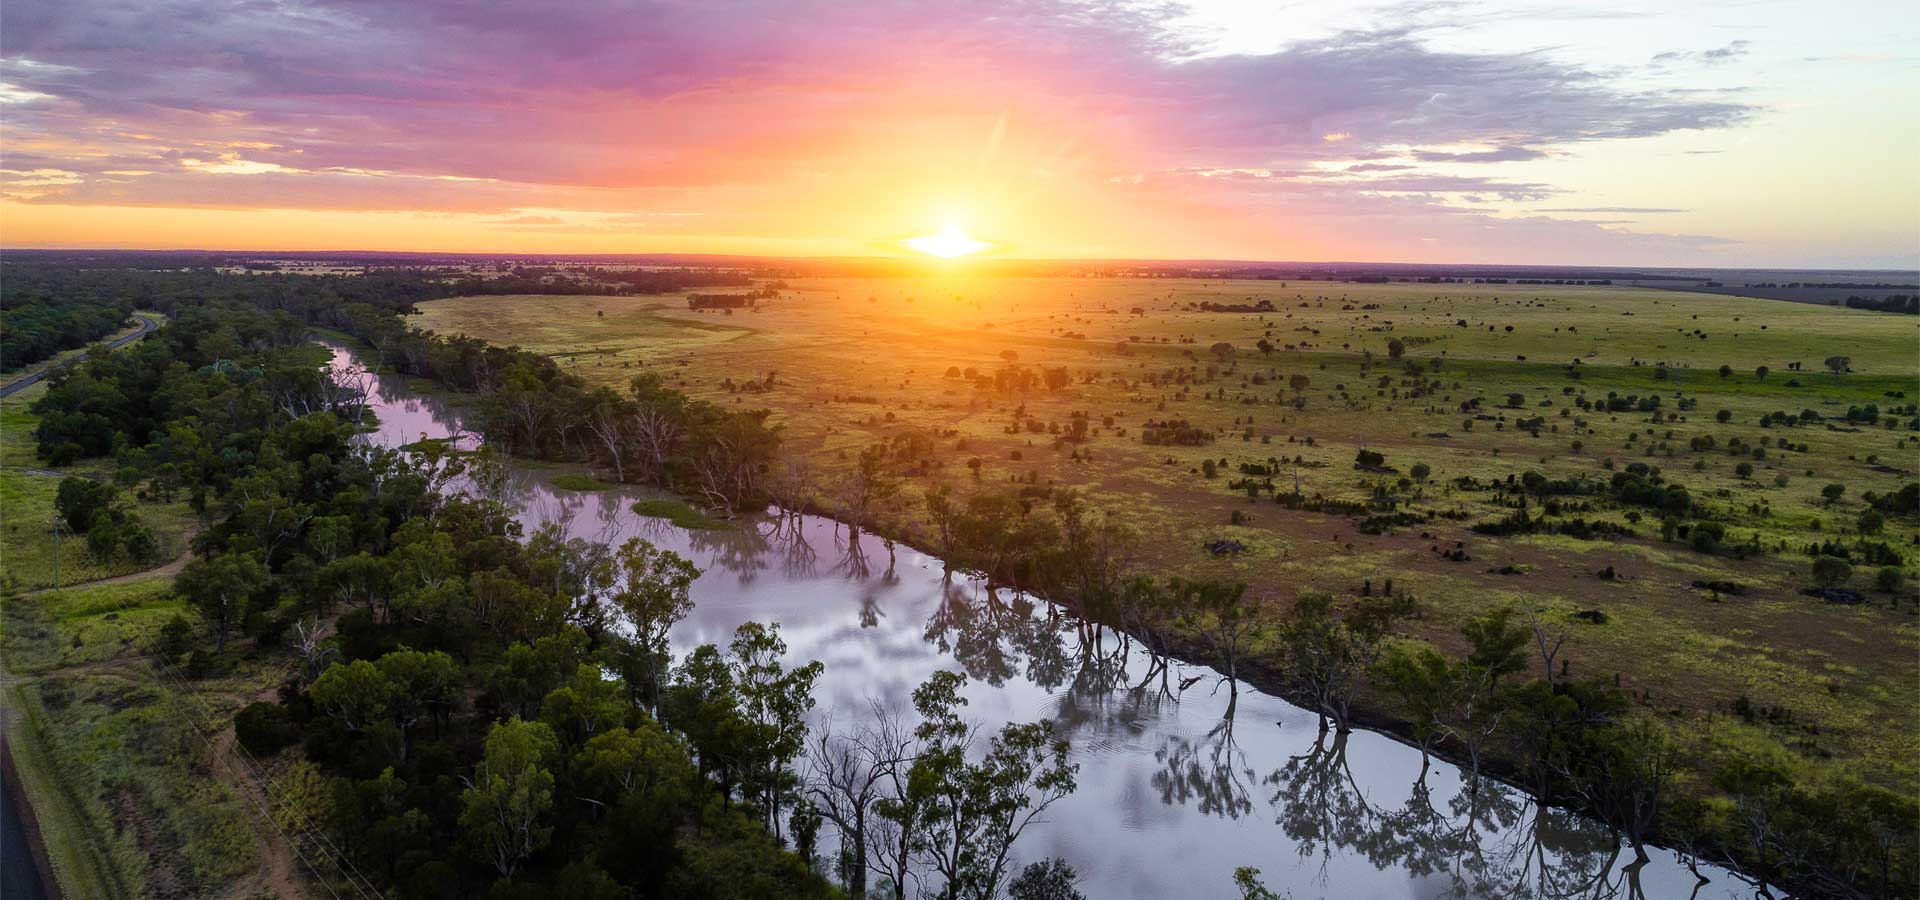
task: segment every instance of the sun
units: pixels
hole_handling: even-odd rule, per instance
[[[974,239],[958,225],[950,224],[937,233],[903,240],[903,244],[913,250],[936,257],[952,259],[973,254],[989,248],[992,244]]]

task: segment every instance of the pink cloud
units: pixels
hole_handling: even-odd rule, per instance
[[[6,59],[0,80],[37,96],[9,109],[10,143],[16,153],[83,176],[77,183],[31,186],[29,202],[333,209],[425,209],[498,214],[527,207],[624,211],[694,205],[698,192],[772,201],[799,171],[856,177],[879,166],[932,169],[970,164],[987,125],[1008,116],[1020,124],[1031,164],[1101,182],[1132,174],[1256,168],[1295,173],[1295,179],[1218,179],[1206,195],[1228,206],[1272,202],[1274,196],[1355,198],[1389,190],[1429,196],[1425,216],[1464,195],[1538,200],[1553,186],[1444,176],[1380,162],[1347,168],[1388,177],[1328,179],[1312,165],[1380,157],[1384,148],[1473,144],[1498,148],[1478,153],[1416,152],[1416,161],[1494,163],[1534,158],[1557,146],[1728,126],[1752,110],[1679,92],[1643,91],[1539,55],[1440,53],[1412,30],[1350,31],[1264,55],[1197,58],[1158,7],[1023,0],[857,4],[808,0],[519,4],[465,0],[377,3],[360,0],[12,0],[0,7]],[[924,162],[887,157],[893,146],[954,148]],[[226,172],[187,168],[186,161],[227,160]],[[153,170],[137,178],[104,173]]]

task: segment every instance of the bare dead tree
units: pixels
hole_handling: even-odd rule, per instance
[[[782,518],[798,518],[813,500],[812,471],[811,464],[804,454],[789,451],[782,453],[764,482],[764,489],[777,507]]]
[[[883,879],[890,888],[893,900],[906,900],[908,880],[915,877],[915,845],[919,837],[916,821],[910,816],[893,816],[881,815],[871,823],[873,838],[868,856],[869,870]],[[890,709],[872,723],[878,746],[917,748],[919,743],[901,716]],[[880,785],[881,795],[875,803],[896,802],[908,796],[911,756],[885,768]]]
[[[323,627],[317,619],[309,618],[294,623],[289,642],[301,659],[301,672],[309,682],[318,677],[338,653],[336,648],[325,645]]]
[[[630,418],[616,401],[597,403],[587,421],[588,430],[613,465],[617,482],[625,483],[625,454],[630,434]]]
[[[1545,676],[1550,686],[1557,686],[1558,671],[1556,665],[1557,657],[1567,639],[1567,635],[1562,631],[1549,627],[1534,616],[1530,625],[1536,640],[1537,648],[1545,668]]]
[[[664,480],[668,464],[678,449],[686,433],[685,423],[679,411],[641,402],[629,420],[627,426],[637,450],[637,463],[641,466],[643,479],[656,483]]]
[[[876,701],[868,699],[870,722],[844,734],[835,732],[831,717],[817,729],[808,747],[807,796],[814,801],[822,816],[836,825],[842,846],[840,870],[848,894],[857,898],[866,896],[868,875],[874,864],[869,855],[870,815],[873,803],[878,800],[901,768],[911,764],[913,742],[892,712]]]

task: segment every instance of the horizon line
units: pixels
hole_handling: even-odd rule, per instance
[[[1467,262],[1408,262],[1384,260],[1306,260],[1188,257],[1028,257],[981,255],[950,259],[911,256],[746,254],[682,251],[593,252],[339,249],[240,249],[39,246],[0,246],[0,262],[11,253],[116,254],[185,254],[251,256],[293,255],[350,257],[359,256],[584,259],[631,259],[640,258],[722,260],[760,262],[818,262],[916,264],[932,268],[955,269],[978,263],[1113,265],[1132,264],[1176,266],[1320,266],[1434,268],[1481,267],[1522,270],[1586,271],[1635,270],[1654,272],[1719,271],[1899,273],[1920,276],[1920,258],[1909,268],[1880,266],[1738,265],[1649,266],[1626,263],[1590,264]]]

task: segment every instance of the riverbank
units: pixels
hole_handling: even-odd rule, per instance
[[[1149,540],[1133,563],[1153,573],[1240,583],[1283,609],[1301,589],[1349,597],[1388,578],[1417,595],[1426,611],[1407,631],[1456,659],[1466,651],[1460,625],[1506,606],[1572,633],[1561,654],[1576,674],[1611,680],[1681,731],[1707,730],[1753,754],[1788,758],[1799,781],[1856,777],[1908,797],[1920,796],[1920,595],[1913,594],[1915,517],[1889,510],[1874,537],[1856,532],[1862,516],[1913,480],[1912,318],[1667,292],[1535,285],[1380,285],[1131,279],[1004,279],[962,286],[906,279],[792,279],[751,314],[728,316],[656,308],[658,299],[622,297],[482,297],[424,302],[411,324],[549,355],[565,371],[623,395],[633,375],[653,372],[693,400],[771,412],[787,451],[812,463],[811,487],[831,514],[869,447],[890,446],[904,474],[876,524],[899,533],[934,534],[922,499],[930,486],[1018,493],[1073,487]],[[1672,534],[1663,534],[1664,512],[1611,496],[1612,479],[1638,470],[1692,498]],[[1856,605],[1807,598],[1813,552],[1851,553]],[[1841,375],[1800,368],[1844,347],[1855,370]],[[1273,312],[1239,315],[1205,310],[1205,304],[1271,301]],[[1724,547],[1685,539],[1694,521],[1725,527]],[[1537,497],[1514,487],[1541,478],[1574,494]],[[1530,526],[1501,531],[1526,496]],[[1302,492],[1300,510],[1275,501],[1274,490]],[[1175,439],[1150,432],[1175,421],[1189,430]],[[1384,457],[1379,466],[1355,467],[1361,449]],[[1219,540],[1246,550],[1214,555],[1205,546]],[[1876,587],[1889,577],[1908,582],[1905,592]],[[1673,334],[1694,336],[1677,358]]]
[[[1421,749],[1412,724],[1395,710],[1392,703],[1370,691],[1362,691],[1352,707],[1350,719],[1354,731],[1387,739],[1415,753]],[[1656,828],[1645,837],[1645,853],[1669,852],[1704,885],[1711,880],[1701,870],[1717,870],[1734,856],[1725,847]],[[1269,659],[1243,657],[1237,665],[1242,694],[1275,697],[1303,710],[1310,710],[1310,701],[1293,687],[1283,669]],[[1212,690],[1213,681],[1223,676],[1204,641],[1194,634],[1173,634],[1166,641],[1167,659],[1177,667],[1201,668],[1208,674],[1173,694],[1176,703],[1191,692],[1212,696],[1226,689]],[[1482,790],[1507,790],[1541,803],[1522,783],[1520,760],[1491,752],[1481,760]],[[937,560],[941,557],[916,549],[930,544],[933,537],[881,526],[863,531],[862,536],[889,544],[885,556],[890,562],[899,555],[917,555]],[[1466,772],[1472,762],[1464,750],[1438,739],[1426,748],[1434,768],[1454,767]],[[1116,623],[1097,620],[1071,603],[1060,603],[1027,591],[1025,595],[1056,606],[1071,615],[1145,648],[1146,644]],[[547,482],[555,481],[554,471],[590,473],[595,480],[611,475],[584,464],[555,465],[549,462],[534,461]],[[1603,811],[1565,802],[1564,798],[1548,799],[1543,807],[1597,820]],[[830,507],[813,502],[794,514],[835,522],[837,530],[847,528]],[[1256,728],[1271,724],[1242,708],[1240,715],[1248,717],[1241,727]],[[951,573],[965,581],[980,578],[978,573],[954,568]],[[623,492],[632,488],[602,480],[602,491]],[[749,519],[736,519],[736,527],[748,527]],[[1673,851],[1674,846],[1691,846],[1688,852]],[[687,503],[697,505],[697,497],[685,496]],[[1615,841],[1623,839],[1613,831]]]
[[[1362,688],[1348,711],[1352,729],[1382,736],[1417,752],[1422,749],[1413,724],[1374,690]],[[1717,867],[1739,862],[1739,855],[1725,843],[1656,827],[1645,836],[1646,849],[1673,850],[1689,868],[1700,865]],[[1248,688],[1310,711],[1314,702],[1294,685],[1284,669],[1269,660],[1252,654],[1236,660],[1237,679]],[[1523,784],[1521,761],[1496,752],[1489,752],[1480,759],[1479,777],[1554,808],[1599,820],[1605,811],[1565,802],[1563,798],[1541,798]],[[1196,635],[1176,632],[1163,637],[1169,659],[1208,670],[1216,678],[1225,678],[1204,639]],[[1448,741],[1435,737],[1424,750],[1437,763],[1469,771],[1473,764],[1468,752]],[[1129,633],[1120,624],[1101,620],[1074,604],[1038,597],[1115,633],[1145,645],[1140,636]],[[882,526],[865,532],[877,538],[910,547],[923,546],[933,538]],[[805,514],[836,518],[830,509],[810,503]],[[1710,760],[1694,755],[1694,765],[1704,770]],[[1693,785],[1711,784],[1707,771]],[[975,577],[981,574],[955,569],[955,574]],[[1683,846],[1691,848],[1685,852],[1674,849]]]
[[[1719,760],[1721,753],[1713,747],[1725,748],[1721,745],[1701,744],[1696,737],[1725,742],[1729,731],[1738,739],[1740,728],[1738,722],[1709,722],[1710,727],[1704,736],[1677,733],[1683,740],[1674,744],[1686,750],[1684,758],[1701,767],[1694,771],[1683,771],[1673,787],[1687,793],[1685,799],[1703,799],[1709,802],[1718,802],[1702,789],[1710,772],[1707,762]],[[1373,730],[1366,733],[1381,735],[1384,739],[1404,748],[1411,745],[1409,724],[1397,715],[1392,705],[1377,695],[1364,693],[1358,698],[1356,722]],[[1262,651],[1256,646],[1248,662],[1242,662],[1241,681],[1276,697],[1288,696],[1287,681],[1279,664],[1260,659]],[[933,543],[927,535],[896,525],[894,519],[889,519],[873,532],[875,536],[909,545],[927,545]],[[1483,772],[1491,783],[1506,784],[1514,780],[1513,775],[1519,769],[1509,761],[1497,756],[1485,764]],[[1208,659],[1200,643],[1192,634],[1176,638],[1171,649],[1177,654],[1196,659]],[[1675,843],[1688,843],[1697,850],[1712,849],[1712,838],[1701,839],[1698,835],[1656,831],[1659,837]],[[444,410],[418,410],[409,406],[405,414],[419,419],[422,412],[430,414],[438,424],[459,426]],[[614,497],[598,505],[603,512],[603,527],[610,527],[612,520],[604,517],[610,515],[617,519],[622,505]],[[829,505],[819,502],[817,497],[801,508],[809,512],[830,515],[840,511]],[[976,644],[968,644],[978,638],[967,638],[964,632],[958,636],[961,643],[952,650],[956,653],[981,652]],[[1446,761],[1459,759],[1461,755],[1453,748],[1443,744],[1438,749],[1439,764],[1446,765]],[[935,612],[935,619],[928,622],[925,641],[936,641],[936,627],[943,612]],[[848,573],[868,571],[850,555],[846,563]],[[755,594],[753,598],[744,598],[756,609],[763,609],[767,604],[762,595]],[[598,534],[588,531],[578,535],[596,540],[606,540],[604,533]],[[551,463],[539,463],[548,476],[555,470]],[[1642,709],[1641,715],[1652,715],[1656,710]],[[938,641],[944,648],[948,638],[938,636]],[[388,424],[386,415],[382,415],[383,431]],[[887,558],[891,563],[893,554],[889,553]],[[778,613],[767,612],[777,619]],[[863,628],[867,618],[863,612]],[[608,474],[600,471],[596,477]],[[742,569],[743,574],[754,570]],[[799,646],[795,652],[803,652]]]
[[[1204,687],[1167,696],[1131,683],[1163,663],[1109,630],[1079,624],[1067,610],[943,574],[942,560],[902,544],[882,550],[875,541],[855,541],[833,520],[802,515],[761,522],[751,516],[726,529],[686,529],[645,514],[656,507],[634,502],[658,494],[613,486],[582,492],[578,464],[512,465],[500,493],[527,532],[552,526],[564,536],[611,547],[636,536],[686,557],[706,572],[692,586],[693,610],[670,634],[675,654],[726,641],[744,621],[778,623],[792,659],[824,662],[817,713],[855,728],[875,702],[899,704],[934,670],[967,673],[970,717],[987,730],[1008,722],[1049,721],[1076,749],[1081,785],[1032,840],[1100,877],[1085,887],[1101,897],[1225,896],[1235,867],[1263,865],[1271,884],[1311,896],[1316,889],[1306,872],[1287,874],[1282,849],[1295,841],[1348,884],[1398,892],[1413,872],[1479,867],[1479,886],[1460,884],[1468,896],[1504,896],[1523,889],[1523,859],[1502,858],[1506,846],[1531,846],[1561,879],[1592,879],[1606,874],[1622,849],[1599,825],[1534,805],[1491,779],[1472,797],[1458,796],[1478,837],[1465,843],[1445,838],[1457,827],[1431,815],[1388,854],[1373,842],[1405,825],[1429,800],[1465,792],[1467,779],[1442,760],[1422,768],[1419,755],[1392,737],[1367,731],[1316,742],[1310,713],[1249,686],[1240,692],[1237,728],[1222,725],[1227,694]],[[441,403],[387,382],[376,393],[374,443],[395,446],[466,429]],[[1694,881],[1670,856],[1660,853],[1644,878],[1661,892]],[[1214,670],[1174,661],[1172,684],[1210,682]],[[1169,880],[1168,859],[1219,879],[1202,888],[1190,878]],[[1336,844],[1325,844],[1324,819],[1345,814]],[[351,353],[341,350],[334,364],[354,367]],[[1366,816],[1337,813],[1355,803]],[[1408,811],[1391,812],[1399,796]],[[1364,796],[1332,796],[1352,788]],[[1266,804],[1272,817],[1251,813]]]

